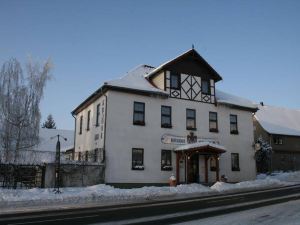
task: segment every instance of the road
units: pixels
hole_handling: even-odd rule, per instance
[[[76,209],[56,210],[41,212],[10,214],[0,216],[0,225],[11,224],[9,225],[34,224],[76,225],[87,224],[172,224],[205,218],[223,214],[246,210],[289,201],[300,199],[300,185],[292,186],[252,192],[211,196],[207,197],[197,197],[184,199],[180,199],[168,201],[158,201],[146,203],[130,204],[117,206],[103,207],[95,207]]]

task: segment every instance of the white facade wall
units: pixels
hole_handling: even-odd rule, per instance
[[[192,132],[199,138],[213,138],[218,140],[228,150],[220,158],[220,175],[224,174],[228,177],[230,182],[235,182],[245,180],[254,179],[256,174],[253,144],[253,135],[252,112],[230,108],[225,106],[216,106],[211,104],[172,98],[164,99],[157,97],[150,97],[122,92],[108,91],[107,114],[106,160],[105,183],[167,183],[170,175],[176,173],[176,158],[174,152],[172,155],[172,161],[173,171],[161,171],[161,149],[167,149],[172,150],[177,146],[172,144],[162,144],[161,139],[162,135],[167,134],[179,136],[186,136],[191,132],[186,127],[186,108],[196,109],[196,124],[197,130]],[[145,102],[145,126],[133,125],[133,107],[134,101]],[[144,170],[131,170],[132,148],[144,148]],[[161,105],[172,106],[172,129],[165,128],[161,128]],[[91,138],[97,131],[95,130],[76,139],[76,145],[83,149],[95,147]],[[209,111],[218,112],[218,124],[219,132],[215,133],[209,132]],[[239,135],[230,134],[230,128],[229,115],[235,113],[238,117],[238,125]],[[231,171],[231,153],[239,153],[240,171]],[[203,181],[203,159],[199,166],[200,177],[200,181]],[[209,172],[209,181],[215,181],[215,172]],[[95,108],[96,102],[89,107]],[[83,113],[88,112],[86,108]]]
[[[84,153],[86,151],[91,151],[97,148],[103,148],[104,143],[105,117],[106,97],[103,95],[91,104],[86,108],[76,115],[76,121],[75,148],[75,152],[80,152]],[[99,126],[96,126],[97,106],[99,103],[100,105]],[[88,112],[90,109],[90,131],[87,130],[87,124]],[[82,133],[80,135],[80,117],[83,116]]]

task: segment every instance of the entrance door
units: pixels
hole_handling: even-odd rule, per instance
[[[199,154],[194,154],[190,157],[189,161],[188,166],[188,183],[199,183]]]

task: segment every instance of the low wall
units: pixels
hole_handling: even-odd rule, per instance
[[[61,164],[60,169],[60,187],[76,187],[89,186],[104,183],[104,165],[96,165],[76,164]],[[44,188],[53,188],[55,184],[55,163],[51,164],[47,164],[45,169]]]

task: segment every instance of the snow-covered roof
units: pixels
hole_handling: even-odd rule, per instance
[[[268,105],[262,106],[260,105],[258,110],[255,115],[256,119],[259,123],[268,133],[275,134],[285,135],[300,136],[300,110],[289,109],[280,107],[270,106],[266,106]]]
[[[60,139],[61,147],[61,151],[65,151],[69,149],[74,148],[74,131],[72,130],[49,129],[46,128],[40,128],[39,132],[40,142],[40,143],[32,148],[33,150],[40,151],[56,151],[56,148],[57,138],[51,138],[57,135],[61,135],[65,138],[67,138],[67,141]]]
[[[223,146],[218,144],[205,141],[203,142],[199,142],[190,144],[182,145],[176,148],[175,147],[175,151],[184,151],[192,149],[208,147],[214,148],[222,150],[226,151],[225,150],[227,149]]]
[[[216,98],[218,103],[225,104],[233,105],[237,106],[244,107],[252,109],[257,109],[257,104],[247,99],[237,96],[221,91],[217,89],[216,90]]]
[[[138,90],[166,94],[166,92],[153,86],[145,77],[153,70],[154,70],[154,67],[146,65],[140,65],[131,70],[125,75],[121,78],[105,82],[105,85],[109,85],[110,86],[126,88],[136,90]]]

